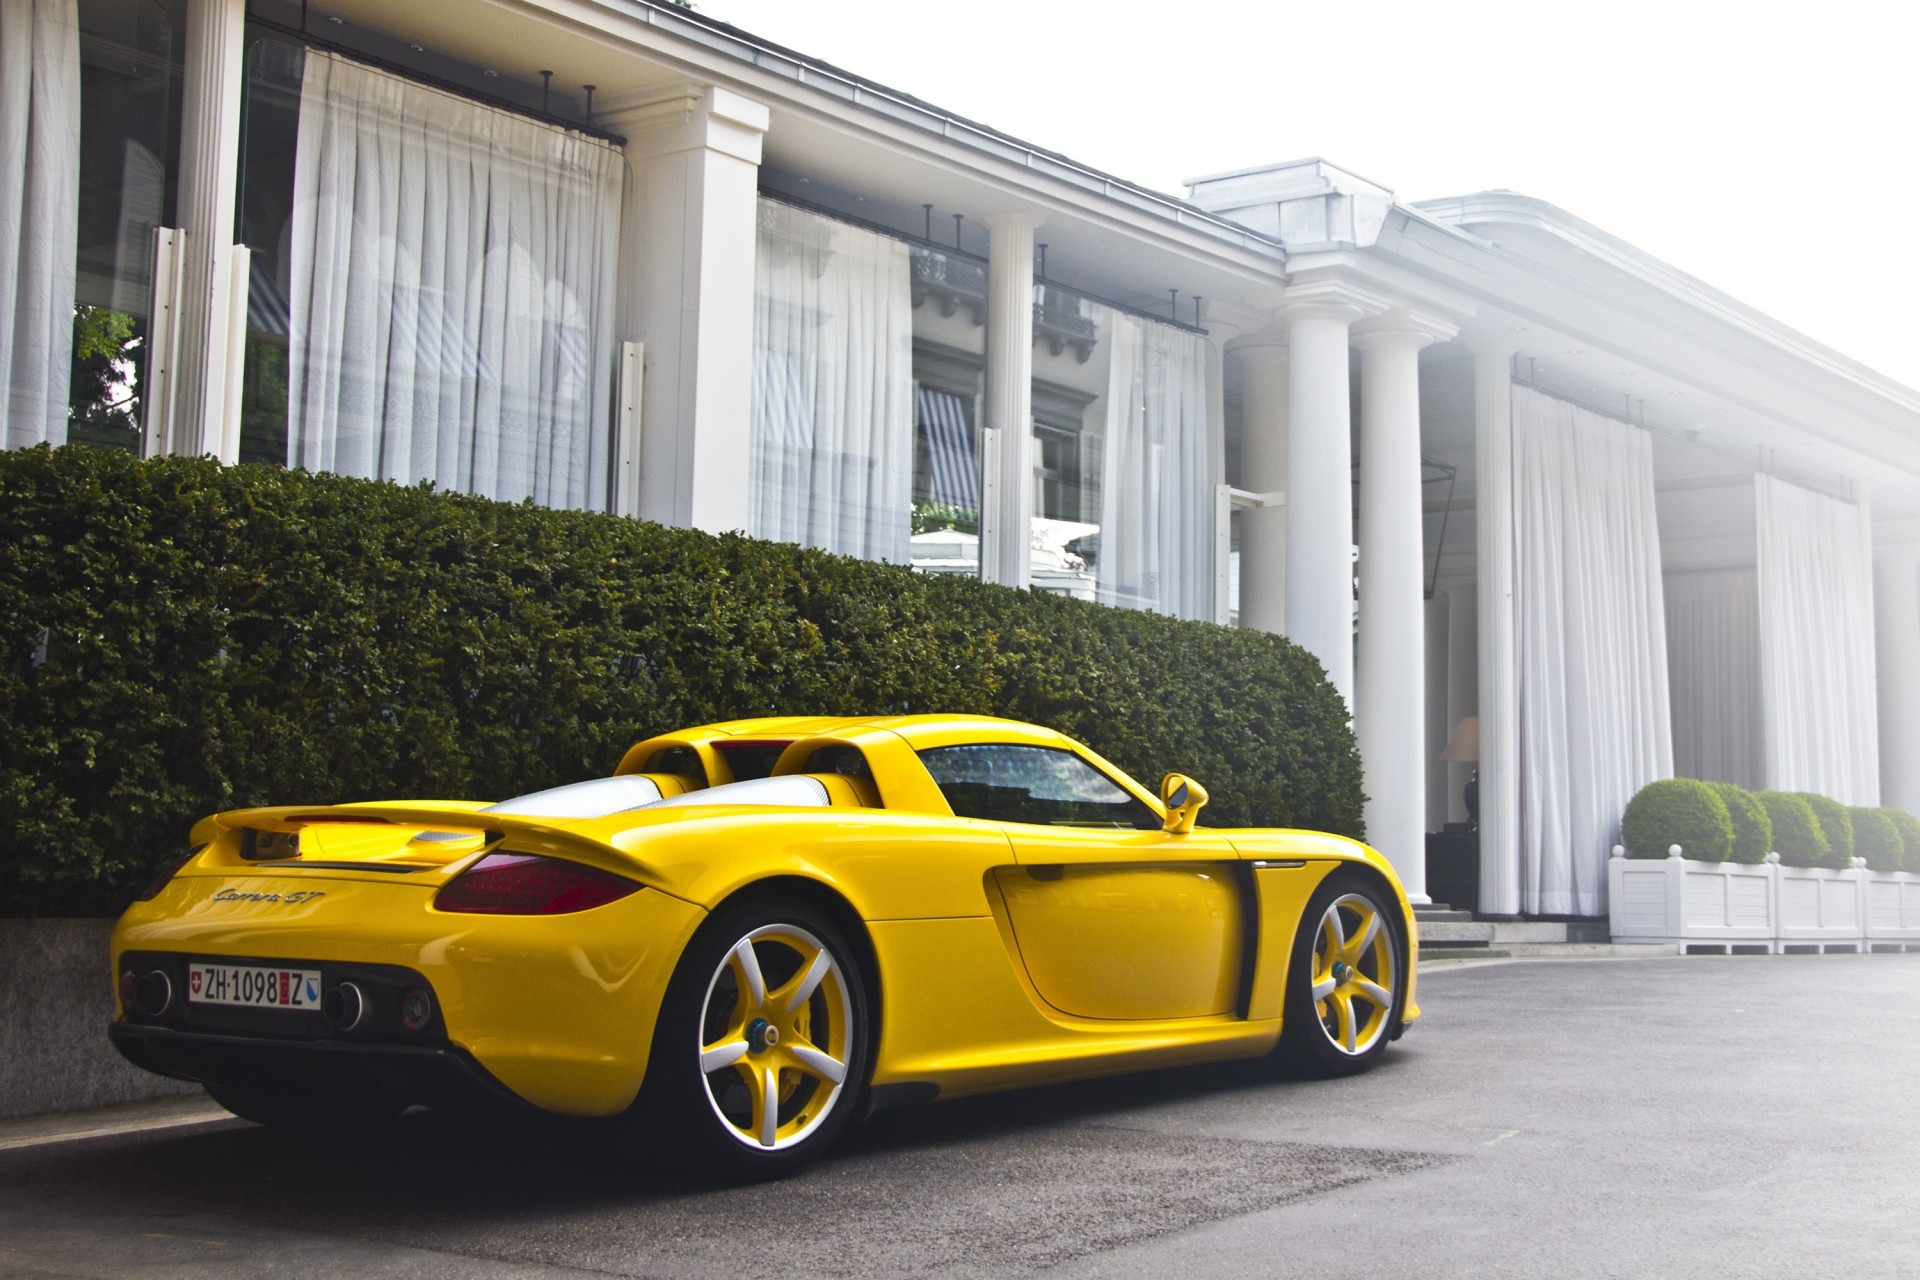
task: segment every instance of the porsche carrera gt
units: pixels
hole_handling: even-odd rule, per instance
[[[850,1124],[879,1107],[1147,1068],[1276,1054],[1322,1076],[1366,1069],[1416,1017],[1414,915],[1389,863],[1362,842],[1290,829],[1207,829],[1195,821],[1208,796],[1196,780],[1169,773],[1156,795],[1079,743],[1046,728],[979,716],[747,719],[661,735],[633,746],[612,775],[498,802],[406,801],[246,809],[205,818],[192,830],[190,857],[125,913],[114,934],[115,1046],[139,1067],[202,1084],[230,1111],[264,1123],[307,1126],[375,1122],[410,1107],[496,1103],[632,1125],[662,1152],[734,1178],[772,1177],[820,1153]]]

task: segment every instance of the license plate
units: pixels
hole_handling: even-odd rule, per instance
[[[189,963],[188,996],[190,1002],[299,1010],[318,1010],[321,998],[321,971],[251,966]]]

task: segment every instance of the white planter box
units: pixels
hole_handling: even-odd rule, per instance
[[[1818,944],[1820,950],[1857,950],[1865,937],[1865,874],[1862,868],[1839,870],[1778,866],[1778,935],[1782,950],[1798,950]]]
[[[1873,949],[1920,949],[1920,875],[1905,872],[1891,873],[1867,871],[1861,873],[1864,879],[1865,936]]]
[[[1728,945],[1774,951],[1777,937],[1777,868],[1769,864],[1709,863],[1685,859],[1675,852],[1663,860],[1629,860],[1617,846],[1609,865],[1610,934],[1616,942]]]

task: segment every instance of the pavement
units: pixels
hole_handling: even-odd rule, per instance
[[[617,1147],[581,1124],[505,1124],[417,1113],[378,1133],[303,1137],[256,1128],[194,1100],[0,1125],[0,1277],[415,1277],[700,1276],[722,1274],[1154,1277],[1178,1275],[1572,1277],[1920,1277],[1920,955],[1455,962],[1423,976],[1424,1018],[1371,1074],[1339,1082],[1286,1080],[1263,1062],[1164,1072],[940,1104],[881,1116],[814,1169],[779,1185],[740,1189],[687,1184],[658,1153]]]

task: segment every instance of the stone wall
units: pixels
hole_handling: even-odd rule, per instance
[[[106,1030],[114,1014],[108,951],[113,921],[93,919],[0,919],[0,1120],[199,1092],[199,1086],[152,1075],[127,1063],[110,1044]]]

